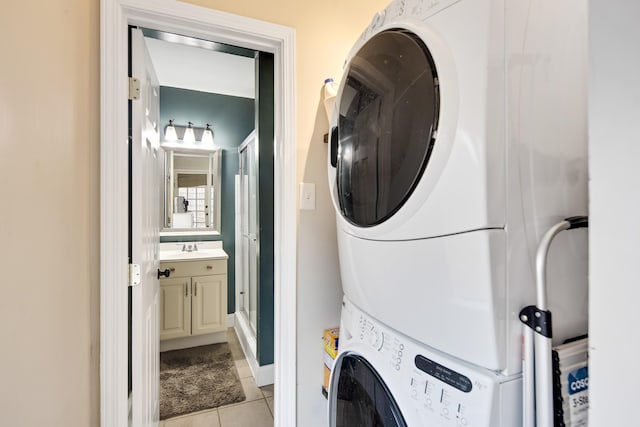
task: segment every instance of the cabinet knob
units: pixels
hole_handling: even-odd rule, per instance
[[[207,265],[206,268],[208,270],[212,270],[213,268],[213,266],[209,265]]]

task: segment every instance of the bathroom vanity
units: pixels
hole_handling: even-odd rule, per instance
[[[160,329],[161,351],[175,349],[226,341],[227,317],[227,262],[228,256],[221,247],[221,242],[190,242],[186,243],[162,243],[160,247],[160,271],[169,270],[169,277],[160,279]]]

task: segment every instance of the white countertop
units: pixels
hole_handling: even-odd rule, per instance
[[[224,259],[228,259],[228,255],[222,248],[222,241],[209,241],[207,242],[200,242],[160,243],[160,253],[159,257],[160,261],[192,261],[201,260]],[[192,247],[197,246],[197,250],[183,251],[184,245],[188,249],[190,245]]]

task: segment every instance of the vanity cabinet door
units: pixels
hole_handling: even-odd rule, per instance
[[[171,278],[160,280],[160,340],[178,338],[191,335],[191,311],[190,288],[191,278]]]
[[[197,335],[225,331],[226,329],[227,305],[227,274],[215,275],[196,277],[192,278],[193,293],[192,298],[192,335]]]

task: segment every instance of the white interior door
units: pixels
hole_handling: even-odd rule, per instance
[[[132,422],[133,427],[144,426],[154,426],[158,424],[159,410],[159,281],[157,275],[159,265],[158,256],[159,246],[160,214],[163,166],[159,150],[159,85],[147,50],[142,32],[138,28],[131,31],[132,75],[140,81],[140,99],[132,101],[131,194],[132,213],[131,217],[132,263],[141,265],[141,283],[132,289]]]

